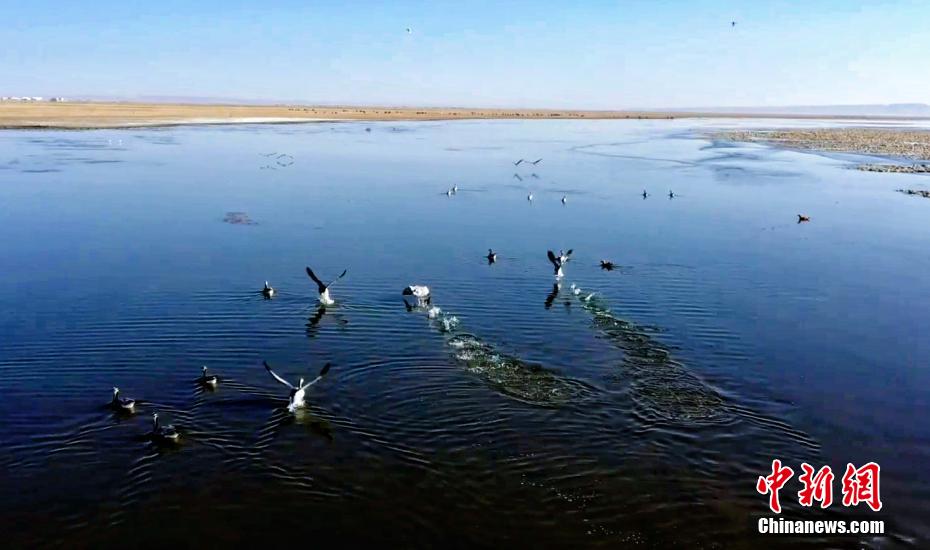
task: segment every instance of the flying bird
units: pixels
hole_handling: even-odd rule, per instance
[[[314,273],[310,267],[306,267],[306,271],[309,277],[317,284],[319,293],[319,301],[324,305],[331,305],[336,302],[329,296],[329,287],[346,275],[347,270],[345,270],[335,279],[329,283],[323,283]]]
[[[600,267],[604,270],[610,271],[614,269],[616,265],[612,262],[607,260],[600,260]]]
[[[642,196],[645,200],[648,196],[648,194],[646,190],[644,190],[642,194]]]
[[[809,222],[810,220],[810,218],[811,217],[800,214],[798,214],[798,222],[796,223]]]
[[[290,383],[275,373],[271,368],[267,361],[263,361],[263,365],[270,375],[277,381],[289,389],[289,394],[288,411],[293,412],[298,408],[305,407],[305,393],[306,389],[320,381],[330,370],[331,364],[327,362],[315,379],[305,384],[303,378],[300,378],[296,386]]]
[[[529,201],[533,201],[534,196],[533,196],[532,192],[530,192],[527,197],[528,202]]]
[[[540,158],[536,160],[531,162],[531,164],[536,165],[542,161],[544,159]]]
[[[524,162],[524,159],[520,159],[512,164],[514,164],[514,166],[517,166]]]
[[[560,250],[558,257],[550,250],[547,251],[548,260],[553,264],[556,278],[560,278],[564,276],[563,269],[564,264],[567,263],[573,251],[571,248],[567,253],[564,253]]]
[[[668,196],[670,199],[674,198],[674,195],[673,191],[670,190]]]

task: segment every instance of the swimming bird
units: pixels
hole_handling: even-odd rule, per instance
[[[540,158],[536,160],[531,162],[531,164],[536,165],[544,159]]]
[[[336,302],[329,296],[329,287],[346,275],[347,271],[346,269],[334,280],[327,284],[323,283],[314,273],[310,267],[306,267],[306,271],[309,277],[317,284],[319,293],[319,301],[324,305],[331,305]]]
[[[297,385],[293,385],[275,373],[271,368],[267,361],[263,361],[264,367],[275,380],[289,388],[289,397],[288,410],[293,412],[298,408],[305,407],[305,393],[306,389],[318,382],[330,371],[331,364],[327,362],[316,378],[305,384],[303,378],[300,378]]]
[[[452,196],[454,192],[452,191],[454,190],[450,189],[446,191],[446,195],[448,196]]]
[[[265,280],[264,287],[261,292],[265,298],[271,298],[273,297],[275,293],[275,289],[270,286],[267,280],[266,282]]]
[[[176,442],[181,435],[173,425],[169,425],[161,426],[158,419],[158,412],[153,413],[153,426],[151,436],[155,441],[169,443]]]
[[[514,164],[514,166],[517,166],[524,162],[524,158],[523,160],[522,158],[512,164]]]
[[[601,259],[603,260],[600,260],[600,267],[605,270],[610,271],[614,269],[615,268],[615,264],[611,261],[605,260]]]
[[[407,29],[406,27],[406,32],[407,34],[411,34],[412,33],[412,29],[408,27]]]
[[[488,261],[488,264],[492,264],[496,262],[497,258],[497,253],[495,253],[492,249],[488,249],[488,254],[486,257]]]
[[[114,410],[126,412],[134,412],[135,400],[128,398],[122,398],[118,395],[120,391],[118,387],[113,387],[113,397],[110,405]]]
[[[451,189],[452,193],[457,193],[458,189],[457,183],[456,185],[455,183]]]
[[[572,250],[570,249],[566,254],[561,251],[557,257],[551,250],[547,251],[548,258],[554,267],[554,273],[557,278],[561,278],[564,274],[562,269],[565,263],[569,260]]]
[[[642,196],[644,199],[648,197],[648,194],[646,190],[644,190],[642,194]]]
[[[798,221],[797,223],[807,222],[810,221],[810,218],[811,217],[800,214],[798,214]]]
[[[566,204],[567,202],[567,198],[564,194],[562,198],[561,197],[561,202],[562,204]]]
[[[533,201],[533,196],[532,192],[530,192],[527,197],[528,202],[529,201]]]
[[[668,196],[670,199],[673,198],[674,198],[674,194],[673,191],[670,190]]]
[[[214,387],[218,384],[219,378],[215,375],[207,375],[207,366],[202,366],[202,373],[198,381],[202,385]]]

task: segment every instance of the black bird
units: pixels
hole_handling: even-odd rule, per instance
[[[645,189],[642,194],[642,196],[645,200],[648,196],[648,194]]]
[[[523,159],[520,159],[512,164],[514,164],[514,166],[517,166],[524,162],[524,160]]]
[[[207,371],[208,370],[206,366],[202,366],[202,374],[198,379],[198,383],[205,386],[214,387],[218,384],[219,378],[218,376],[208,374]]]
[[[540,158],[536,160],[531,162],[531,164],[536,165],[544,159]]]
[[[731,27],[735,27],[737,23],[735,21],[731,21]]]
[[[613,262],[606,260],[600,260],[600,267],[604,270],[611,271],[615,268],[615,264]]]
[[[811,217],[800,214],[798,214],[798,221],[797,223],[807,222],[810,221],[810,218]]]
[[[492,249],[488,249],[488,255],[486,256],[489,265],[495,263],[497,259],[497,253],[495,253]]]
[[[331,305],[336,302],[330,297],[328,290],[330,286],[346,275],[347,270],[345,270],[335,279],[329,283],[323,283],[315,274],[310,267],[306,267],[306,271],[309,277],[317,284],[319,293],[319,300],[322,305]]]
[[[670,199],[673,198],[674,198],[674,194],[673,191],[670,190],[668,195]]]
[[[548,260],[554,265],[554,273],[557,278],[561,278],[563,275],[562,267],[568,262],[573,250],[571,249],[566,252],[560,251],[558,257],[550,250],[547,251]]]

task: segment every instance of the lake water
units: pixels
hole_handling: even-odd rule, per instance
[[[824,124],[812,121],[506,121],[213,126],[89,131],[0,131],[0,531],[13,546],[128,544],[388,542],[404,545],[596,547],[921,546],[930,541],[930,346],[926,338],[930,308],[930,201],[893,191],[930,186],[927,176],[858,172],[854,156],[826,156],[709,141],[703,132],[728,127]],[[757,519],[773,515],[755,485],[777,457],[797,473],[780,493],[787,519],[884,519],[885,537],[764,537],[756,532]],[[845,465],[881,464],[882,512],[840,505]],[[798,477],[803,462],[833,466],[835,503],[824,512],[797,505]],[[312,378],[329,361],[331,373],[308,391],[309,408],[294,415],[283,410],[288,394],[260,366],[265,359],[286,379]],[[410,283],[428,284],[440,317],[405,308],[400,290]],[[154,410],[182,432],[180,445],[157,445],[146,438]],[[331,290],[337,305],[319,310],[307,264],[327,279],[349,270]],[[117,415],[107,408],[113,385],[140,401],[135,415]],[[559,289],[546,250],[575,250]],[[223,378],[214,392],[196,384],[202,364]],[[245,212],[254,225],[224,224],[226,212]],[[266,279],[279,291],[271,301],[257,293]],[[603,272],[599,259],[612,259],[618,269]],[[484,259],[489,247],[500,255],[492,266]]]

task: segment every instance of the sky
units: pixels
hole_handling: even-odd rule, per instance
[[[930,103],[930,2],[923,0],[856,1],[852,0],[772,1],[630,1],[436,2],[350,2],[201,0],[197,2],[110,0],[87,2],[32,0],[0,0],[0,94],[133,99],[175,97],[377,105],[571,108],[612,109],[896,103]]]

